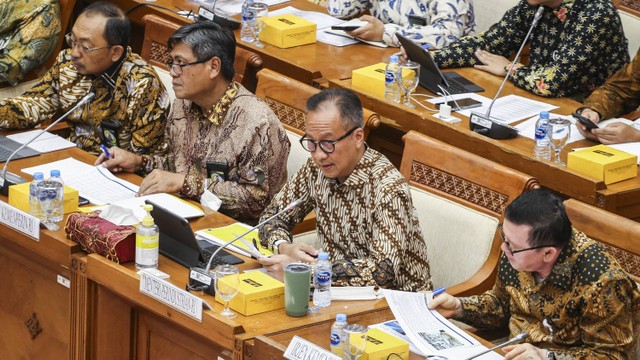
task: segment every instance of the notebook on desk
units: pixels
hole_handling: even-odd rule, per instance
[[[159,229],[160,253],[188,268],[195,267],[205,267],[212,254],[219,247],[203,240],[197,240],[187,220],[156,204],[151,201],[147,200],[146,203],[153,205],[153,209],[150,213]],[[215,265],[224,264],[239,264],[245,261],[223,250],[216,255],[212,263],[212,269]]]
[[[420,74],[419,85],[432,92],[437,94],[442,92],[438,86],[442,87],[450,94],[457,94],[473,92],[482,92],[484,89],[458,74],[454,72],[441,72],[438,66],[429,52],[416,43],[399,33],[395,33],[410,60],[419,63],[421,67]]]
[[[5,136],[0,135],[0,162],[5,162],[13,152],[19,148],[22,144],[16,141],[10,139]],[[40,152],[32,149],[27,146],[19,151],[13,158],[12,160],[30,157],[40,155]]]

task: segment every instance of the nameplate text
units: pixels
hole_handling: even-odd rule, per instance
[[[27,213],[0,200],[0,222],[35,239],[37,241],[39,241],[40,229],[40,221],[38,218]]]
[[[140,286],[140,291],[145,294],[183,313],[201,322],[202,318],[203,300],[200,298],[191,294],[164,280],[156,277],[143,270],[141,271]]]
[[[341,360],[341,358],[327,350],[312,343],[298,336],[294,336],[286,350],[285,349],[284,358],[291,360]]]

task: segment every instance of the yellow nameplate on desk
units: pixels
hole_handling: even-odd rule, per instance
[[[282,48],[288,48],[317,42],[316,41],[316,24],[291,14],[285,14],[261,19],[266,26],[259,36],[260,40],[275,46]]]
[[[568,153],[567,167],[577,172],[594,178],[604,182],[605,184],[609,184],[636,177],[637,175],[637,156],[632,154],[609,147],[605,145],[598,145],[589,148],[571,152]]]
[[[251,315],[268,311],[284,308],[284,284],[260,271],[252,271],[240,274],[240,287],[238,293],[230,302],[230,308],[245,316]],[[224,303],[217,294],[214,298],[220,303]],[[225,282],[224,278],[220,281]]]
[[[9,204],[28,213],[30,210],[30,182],[9,186]],[[78,191],[66,186],[64,188],[64,198],[63,205],[65,214],[69,213],[76,212],[78,208]]]
[[[386,360],[390,354],[397,354],[402,360],[409,360],[409,343],[399,338],[377,328],[369,328],[367,336],[367,343],[364,354],[358,360]]]
[[[385,72],[387,64],[385,63],[380,63],[357,69],[352,71],[352,88],[358,90],[378,98],[384,98],[385,86]],[[406,70],[403,73],[403,77],[406,78],[413,75],[412,71]]]

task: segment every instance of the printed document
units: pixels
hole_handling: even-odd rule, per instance
[[[519,135],[535,140],[535,125],[538,119],[539,119],[539,115],[537,115],[515,126],[518,131]],[[572,116],[566,115],[559,115],[550,113],[550,118],[561,118],[570,120],[572,124],[570,128],[570,136],[567,144],[577,141],[585,139],[585,138],[578,130],[575,124],[576,120]]]
[[[438,355],[453,359],[464,359],[479,353],[487,349],[474,338],[466,333],[436,312],[428,309],[427,304],[432,294],[407,292],[383,289],[388,304],[401,328],[411,342],[423,355]],[[481,360],[498,359],[504,358],[497,353],[492,352],[482,356]]]
[[[76,144],[65,139],[55,134],[47,132],[41,135],[34,141],[27,146],[41,153],[46,153],[69,148],[76,147]],[[24,132],[6,136],[11,139],[19,143],[24,144],[39,134],[43,132],[43,130],[33,130]]]
[[[511,124],[520,120],[539,115],[540,111],[550,111],[558,107],[557,106],[515,95],[508,95],[497,99],[492,108],[491,117],[503,122],[507,124]],[[481,114],[485,114],[488,108],[489,104],[483,104],[483,106],[470,110],[472,111],[466,110],[459,113],[468,116],[473,112]]]

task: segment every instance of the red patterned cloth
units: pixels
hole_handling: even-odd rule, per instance
[[[74,213],[69,216],[65,225],[65,231],[67,238],[76,242],[88,253],[97,253],[104,256],[110,260],[119,263],[131,261],[135,259],[135,228],[132,226],[119,226],[99,217],[97,212],[90,213]]]

